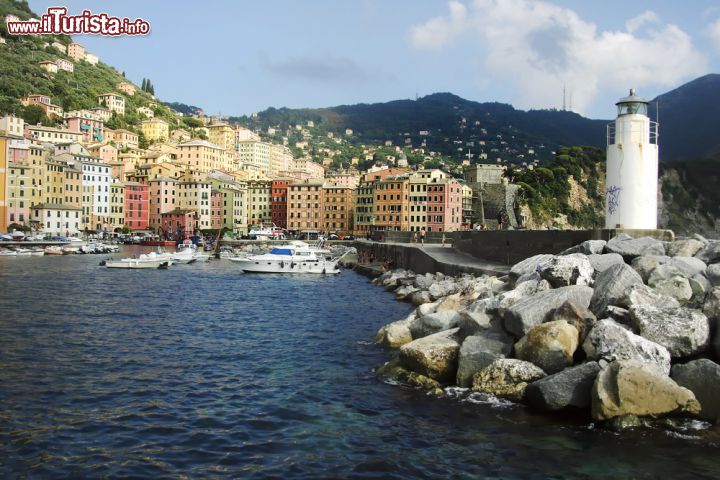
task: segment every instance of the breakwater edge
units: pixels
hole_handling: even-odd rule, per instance
[[[385,325],[377,331],[376,340],[393,350],[394,358],[376,370],[380,375],[440,396],[492,398],[527,405],[532,411],[583,418],[591,425],[618,431],[635,427],[667,428],[672,431],[692,429],[715,431],[720,420],[720,337],[716,325],[720,316],[720,242],[700,237],[663,241],[648,237],[636,238],[621,234],[609,240],[588,240],[557,255],[539,254],[514,264],[505,275],[446,275],[442,273],[416,274],[404,268],[384,272],[372,282],[395,293],[397,299],[412,303],[416,307],[408,316]]]

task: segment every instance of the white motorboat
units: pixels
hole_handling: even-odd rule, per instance
[[[262,240],[285,240],[285,232],[280,228],[274,225],[271,227],[265,227],[258,229],[251,230],[248,235],[251,239]]]
[[[17,252],[13,251],[14,250],[0,249],[0,256],[17,256]]]
[[[23,248],[19,248],[19,247],[15,249],[16,254],[19,256],[30,256],[32,253],[33,252],[29,249]]]
[[[185,263],[204,262],[208,260],[210,256],[198,250],[196,245],[189,240],[185,240],[182,244],[178,245],[176,253],[170,254],[175,262],[179,263]]]
[[[34,256],[44,256],[45,254],[45,253],[44,249],[40,248],[33,248],[31,251],[31,255]]]
[[[62,255],[64,254],[63,250],[61,246],[49,246],[44,249],[44,253],[48,255]]]
[[[296,242],[291,244],[274,247],[269,253],[258,255],[252,255],[228,258],[231,261],[237,263],[244,272],[251,273],[299,273],[322,274],[332,274],[339,273],[338,263],[342,257],[332,258],[314,251],[306,244],[300,245]]]
[[[104,262],[104,266],[108,268],[142,269],[150,269],[167,268],[170,262],[166,260],[151,260],[136,258],[137,259],[129,258],[119,260],[112,260]]]

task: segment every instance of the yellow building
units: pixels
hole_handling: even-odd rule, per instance
[[[207,141],[201,140],[192,140],[178,145],[178,150],[177,161],[195,170],[202,172],[208,172],[214,170],[231,171],[235,171],[234,157],[231,153],[216,145]]]
[[[147,141],[163,141],[168,139],[169,135],[169,123],[159,118],[151,118],[153,119],[144,120],[141,124],[141,129]]]
[[[221,123],[217,124],[208,125],[208,140],[212,143],[226,150],[234,150],[236,143],[236,134],[234,129],[229,125],[225,123]]]
[[[125,191],[125,182],[112,178],[110,186],[110,210],[108,216],[108,232],[118,233],[121,232],[124,225],[124,213]]]
[[[272,182],[269,180],[251,180],[246,183],[247,187],[247,208],[248,216],[247,223],[248,227],[253,225],[258,226],[269,225],[272,223],[271,206],[271,188]]]

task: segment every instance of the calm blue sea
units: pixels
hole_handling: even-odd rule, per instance
[[[583,420],[535,415],[524,408],[477,397],[437,398],[377,379],[372,369],[389,359],[391,353],[371,342],[379,326],[405,316],[411,308],[350,270],[336,276],[243,275],[228,261],[173,267],[165,271],[118,271],[97,266],[105,256],[49,257],[0,258],[0,478],[402,478],[720,478],[720,436],[717,429],[679,431],[649,430],[619,434],[598,430]]]

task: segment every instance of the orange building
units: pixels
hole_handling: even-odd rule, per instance
[[[323,217],[323,185],[324,181],[321,179],[309,179],[288,185],[287,212],[287,228],[292,231],[311,230],[320,230],[324,228]]]
[[[375,230],[382,230],[405,231],[409,230],[409,219],[408,215],[409,205],[409,179],[408,175],[397,175],[390,176],[376,183],[375,188],[374,202],[375,212]]]
[[[347,235],[353,232],[353,222],[355,202],[355,189],[346,185],[326,184],[323,188],[323,199],[324,221],[323,228],[325,232],[341,235]]]

